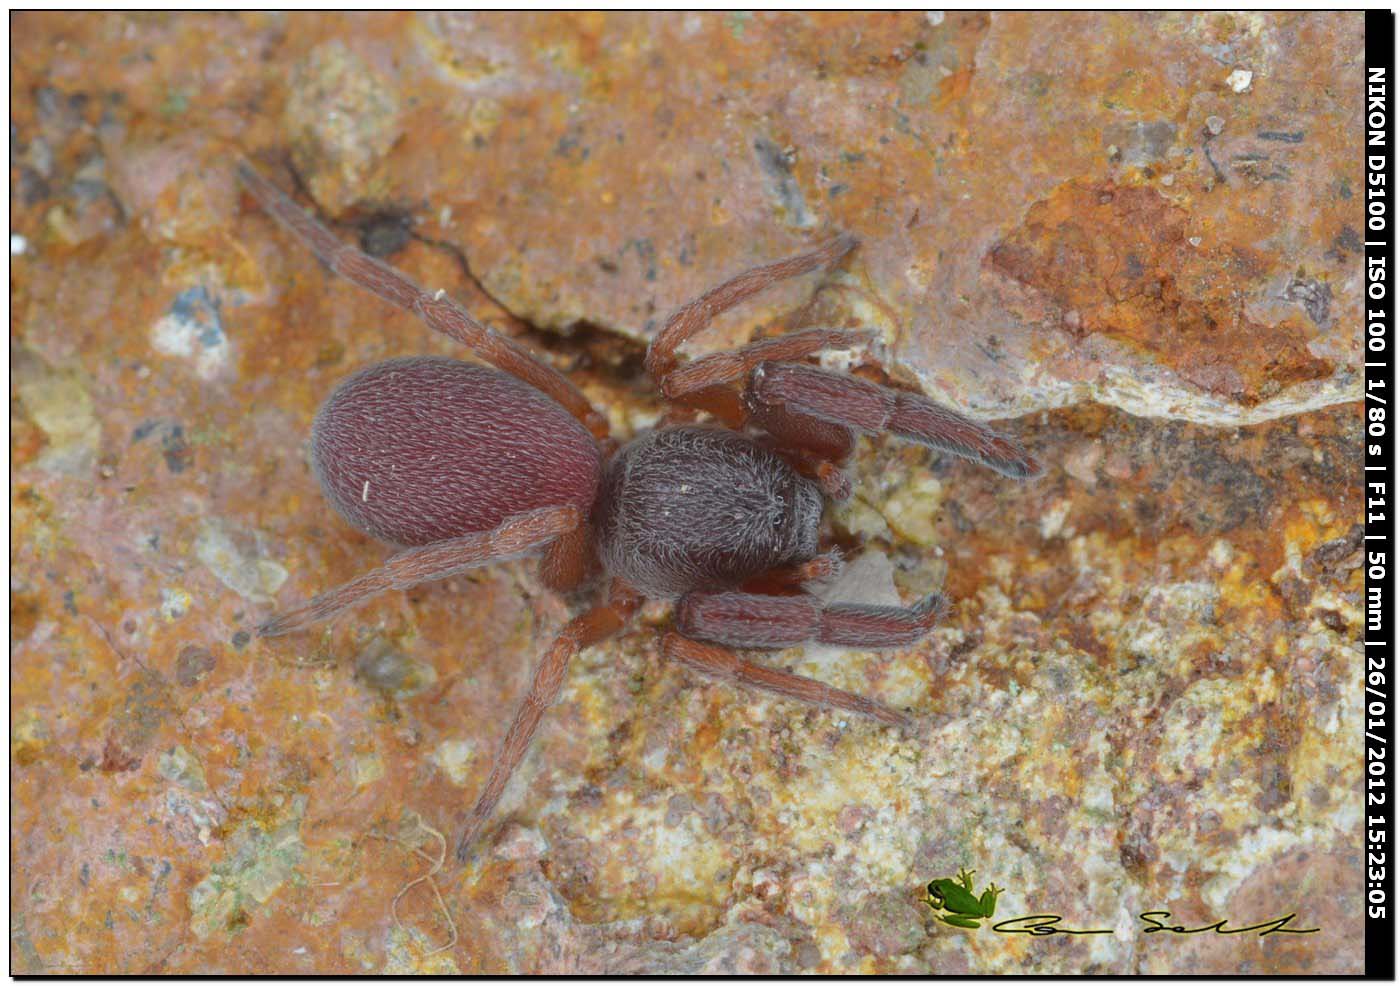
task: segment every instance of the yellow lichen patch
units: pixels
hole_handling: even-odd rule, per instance
[[[102,430],[82,374],[57,372],[47,367],[34,356],[16,358],[14,388],[28,416],[45,435],[46,445],[35,464],[46,470],[80,475],[91,469]]]
[[[11,724],[10,746],[12,759],[15,764],[21,767],[29,766],[37,761],[45,749],[49,738],[49,730],[38,714],[32,709],[20,710]]]
[[[883,503],[882,514],[896,536],[925,547],[932,546],[936,541],[934,523],[942,502],[942,484],[931,476],[914,478],[910,483],[899,485],[893,494]]]

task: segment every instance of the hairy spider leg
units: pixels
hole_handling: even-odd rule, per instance
[[[821,707],[838,709],[871,718],[890,725],[907,726],[912,722],[908,716],[874,700],[836,688],[810,678],[759,664],[735,654],[725,647],[689,639],[677,633],[669,633],[662,644],[665,657],[705,676],[722,680],[744,687],[771,693]]]
[[[875,701],[790,672],[770,668],[734,654],[726,648],[783,648],[811,641],[868,648],[894,647],[912,643],[927,635],[947,610],[944,598],[934,594],[912,608],[846,604],[825,604],[810,595],[778,596],[739,592],[692,592],[681,598],[676,611],[677,633],[667,637],[666,655],[699,671],[752,687],[819,705],[835,707],[894,724],[907,724],[909,718]]]
[[[686,395],[720,385],[741,381],[763,362],[795,361],[827,349],[851,348],[871,342],[875,334],[870,330],[847,330],[824,328],[812,328],[766,339],[735,349],[698,358],[676,367],[657,382],[663,396],[670,400],[682,400]]]
[[[868,648],[889,648],[914,643],[928,634],[947,611],[944,597],[935,593],[911,608],[841,603],[828,604],[808,594],[781,596],[734,591],[711,592],[697,590],[680,598],[676,612],[676,629],[686,637],[742,648],[784,648],[810,642]]]
[[[741,591],[762,594],[773,594],[799,589],[811,583],[831,580],[840,575],[844,568],[844,559],[838,550],[830,549],[804,562],[778,568],[762,574],[744,583]]]
[[[850,456],[855,438],[847,428],[777,406],[770,407],[739,396],[732,384],[742,381],[764,362],[797,360],[829,348],[848,348],[871,341],[872,332],[829,329],[810,329],[760,341],[732,351],[710,355],[679,366],[661,381],[667,398],[709,412],[730,428],[739,429],[751,424],[763,430],[772,440],[773,450],[784,457],[802,474],[817,481],[830,498],[840,501],[850,497],[850,482],[836,465]]]
[[[475,533],[405,550],[393,555],[380,567],[315,597],[300,606],[277,615],[259,626],[258,636],[273,637],[293,632],[327,619],[388,590],[410,588],[421,583],[450,577],[468,569],[521,556],[581,527],[585,521],[581,511],[572,505],[539,509],[512,516],[491,531]]]
[[[716,386],[694,391],[685,395],[677,401],[668,405],[661,421],[661,427],[670,427],[694,423],[701,411],[709,413],[718,423],[731,430],[742,431],[748,423],[750,415],[737,389],[731,385],[721,384]]]
[[[855,441],[849,429],[779,407],[770,407],[752,402],[739,395],[733,383],[744,379],[763,362],[801,359],[824,349],[853,347],[870,341],[872,332],[829,329],[810,329],[754,343],[732,351],[710,355],[679,366],[663,379],[661,384],[665,397],[687,407],[709,412],[727,427],[738,430],[752,423],[770,436],[773,450],[784,457],[802,474],[817,481],[830,498],[842,501],[850,496],[850,484],[837,465],[850,455]],[[689,420],[683,414],[676,414],[669,421]]]
[[[858,239],[848,233],[830,239],[813,251],[750,269],[709,290],[676,310],[668,319],[662,330],[649,344],[645,367],[665,395],[667,386],[666,380],[677,367],[676,349],[691,337],[708,326],[714,317],[781,281],[836,263],[857,245]]]
[[[546,586],[557,592],[568,592],[577,588],[598,570],[599,564],[591,531],[587,524],[582,524],[577,528],[561,535],[546,548],[540,563],[540,576]]]
[[[601,441],[610,435],[607,421],[566,377],[540,360],[520,344],[477,321],[443,291],[428,293],[394,268],[345,243],[245,162],[238,162],[237,175],[261,206],[314,252],[316,256],[334,272],[367,289],[387,301],[418,315],[429,327],[464,344],[485,361],[513,375],[556,400]]]
[[[838,466],[849,457],[854,448],[854,435],[849,429],[777,406],[769,407],[747,400],[746,405],[750,413],[749,423],[761,429],[767,436],[766,444],[783,457],[801,474],[816,482],[829,499],[840,502],[848,499],[851,493],[850,480]]]
[[[864,433],[890,433],[984,465],[1004,475],[1021,480],[1039,475],[1041,467],[1019,442],[918,394],[895,390],[854,377],[800,364],[767,362],[759,365],[750,376],[748,395],[753,403],[771,408],[780,408]]]
[[[467,818],[457,845],[456,855],[459,862],[466,862],[472,846],[503,793],[511,777],[526,753],[545,711],[555,700],[562,686],[569,661],[583,649],[610,637],[625,627],[640,604],[641,598],[619,581],[614,581],[608,602],[592,609],[569,622],[537,665],[529,688],[516,713],[494,762],[487,781]]]
[[[816,328],[792,333],[677,365],[676,349],[710,324],[714,317],[778,282],[840,261],[859,241],[846,233],[824,243],[814,251],[751,269],[706,292],[674,312],[648,349],[646,364],[664,397],[688,407],[708,412],[727,427],[737,430],[754,423],[774,439],[773,448],[802,474],[817,481],[827,495],[841,501],[850,495],[850,483],[837,467],[852,451],[855,439],[848,429],[780,407],[759,406],[739,395],[734,384],[748,376],[764,362],[796,360],[828,348],[850,347],[870,341],[871,332]],[[685,416],[677,413],[672,423]]]

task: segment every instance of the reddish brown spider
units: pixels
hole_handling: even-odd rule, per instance
[[[311,441],[311,465],[326,497],[350,526],[401,549],[381,566],[262,624],[260,636],[282,635],[331,617],[387,589],[404,589],[490,563],[541,552],[543,579],[558,591],[579,587],[601,566],[611,581],[607,599],[568,623],[542,659],[457,843],[457,858],[464,860],[559,690],[572,655],[622,630],[645,597],[676,599],[675,629],[664,636],[663,654],[691,669],[764,691],[902,726],[908,717],[878,702],[736,655],[731,649],[783,648],[811,641],[874,649],[907,645],[930,633],[945,607],[939,594],[908,608],[823,603],[801,588],[838,570],[838,555],[819,551],[824,496],[842,499],[850,489],[838,467],[852,452],[855,433],[888,431],[1022,479],[1039,469],[1019,443],[924,398],[793,361],[865,339],[864,334],[830,330],[800,331],[680,365],[675,350],[716,316],[781,280],[836,264],[857,244],[853,236],[838,236],[807,253],[741,273],[676,310],[650,345],[645,365],[667,401],[714,416],[717,424],[669,423],[618,448],[604,419],[565,377],[475,319],[442,292],[427,293],[391,267],[347,245],[251,168],[240,164],[239,176],[255,198],[335,272],[421,317],[430,327],[461,342],[496,370],[445,358],[399,358],[371,366],[340,384],[317,413]]]

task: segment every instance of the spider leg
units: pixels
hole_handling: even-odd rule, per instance
[[[716,386],[693,391],[685,395],[668,408],[666,418],[667,424],[688,423],[695,418],[694,411],[709,412],[719,423],[732,430],[742,430],[748,422],[750,415],[740,395],[733,386],[721,384]]]
[[[1004,475],[1025,480],[1040,474],[1040,466],[1017,441],[920,395],[884,387],[847,375],[795,363],[764,362],[750,376],[748,396],[752,404],[797,413],[865,433],[889,432],[942,451],[978,462]]]
[[[745,271],[685,304],[670,316],[662,330],[651,342],[646,359],[647,370],[665,394],[666,380],[677,367],[676,349],[688,339],[709,325],[714,317],[781,281],[836,263],[857,244],[857,239],[848,233],[833,238],[812,251]]]
[[[855,237],[845,233],[830,240],[813,251],[746,271],[705,293],[675,311],[647,349],[646,366],[665,398],[709,413],[726,426],[738,430],[752,422],[774,438],[778,447],[804,475],[817,480],[828,495],[840,500],[849,496],[850,486],[835,464],[850,455],[854,436],[842,426],[781,408],[759,405],[740,396],[733,385],[767,362],[797,360],[826,348],[854,346],[870,340],[871,332],[816,328],[792,333],[680,364],[675,353],[684,342],[708,326],[714,317],[780,281],[835,264],[858,243]]]
[[[589,578],[598,569],[598,561],[589,527],[584,523],[577,528],[561,535],[546,548],[540,562],[540,574],[545,585],[558,592],[568,592],[577,588]]]
[[[737,655],[724,647],[689,639],[677,633],[669,633],[662,644],[665,657],[704,675],[822,707],[833,708],[869,717],[891,725],[906,726],[911,722],[909,717],[879,702],[825,684],[810,678],[759,664]]]
[[[736,350],[703,357],[680,366],[662,380],[662,390],[669,399],[710,413],[726,426],[738,430],[752,424],[767,434],[772,449],[785,457],[802,474],[817,481],[829,498],[842,501],[850,496],[850,485],[837,464],[848,458],[854,447],[854,436],[848,427],[797,412],[782,405],[769,405],[736,393],[733,383],[750,375],[764,363],[799,359],[826,348],[856,345],[869,340],[870,333],[828,329],[813,329],[764,340]]]
[[[765,361],[794,361],[826,349],[849,348],[869,342],[874,337],[870,330],[853,331],[836,329],[816,328],[790,333],[756,342],[740,348],[695,359],[670,371],[657,382],[663,396],[670,400],[678,400],[690,393],[718,385],[741,380]]]
[[[751,398],[746,401],[750,422],[771,436],[779,448],[798,452],[815,461],[843,462],[854,449],[854,436],[848,427],[798,412],[782,405],[765,405]]]
[[[578,652],[616,633],[626,625],[641,602],[638,596],[620,583],[615,582],[608,601],[569,622],[536,667],[530,686],[507,732],[487,780],[467,818],[457,845],[456,855],[459,862],[465,862],[480,831],[501,797],[511,777],[526,753],[545,711],[555,700],[562,686],[569,661]]]
[[[688,593],[680,599],[676,611],[676,629],[686,637],[737,647],[760,648],[782,648],[810,642],[875,649],[908,645],[926,636],[947,611],[943,596],[934,594],[911,608],[854,604],[827,604],[810,595],[778,596],[728,591]]]
[[[834,579],[844,570],[844,561],[840,552],[832,548],[804,562],[771,570],[743,584],[743,591],[764,594],[790,589],[797,589],[809,583]]]
[[[283,635],[327,619],[380,593],[393,589],[406,589],[423,582],[446,578],[468,569],[522,555],[582,526],[584,519],[577,507],[565,506],[540,509],[512,516],[492,531],[471,534],[405,550],[393,555],[381,566],[270,619],[259,626],[257,635],[264,637]]]
[[[244,161],[237,165],[238,177],[267,213],[274,217],[316,254],[331,270],[392,303],[416,314],[431,328],[462,343],[487,362],[519,378],[556,400],[600,440],[609,436],[607,421],[571,382],[559,372],[540,361],[523,346],[479,322],[442,291],[428,293],[400,272],[342,241]]]
[[[838,464],[848,458],[854,447],[854,436],[848,428],[794,412],[780,406],[766,407],[751,401],[746,404],[751,413],[747,423],[762,429],[766,434],[760,441],[782,457],[802,475],[816,482],[828,498],[838,502],[848,499],[851,494],[851,483]]]

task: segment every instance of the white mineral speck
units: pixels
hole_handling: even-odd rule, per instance
[[[926,19],[931,26],[939,26],[945,20],[945,13],[942,11],[927,11],[925,15]]]
[[[175,299],[166,315],[157,321],[151,329],[151,341],[154,349],[165,355],[193,359],[196,375],[205,380],[214,378],[226,364],[230,353],[229,343],[224,333],[217,305],[207,290],[196,288],[183,292]]]
[[[820,364],[823,368],[843,372],[848,371],[856,361],[856,351],[852,349],[833,349],[822,351],[819,355]]]
[[[28,246],[27,240],[22,235],[16,234],[11,234],[10,239],[10,251],[12,256],[19,256],[26,253]]]
[[[191,597],[185,590],[178,588],[161,588],[161,615],[167,622],[171,622],[182,617],[188,612],[191,602]]]
[[[470,740],[457,739],[443,741],[433,752],[430,758],[438,767],[444,771],[455,785],[464,786],[471,775],[469,770],[474,753],[474,745]]]
[[[350,774],[357,788],[366,787],[385,776],[385,764],[383,759],[375,753],[354,757],[351,762]]]
[[[1230,563],[1234,556],[1234,551],[1232,545],[1223,539],[1217,539],[1213,544],[1210,550],[1209,557],[1212,563],[1219,568],[1223,569]]]
[[[367,502],[370,488],[370,482],[365,480],[362,491],[362,502]]]
[[[1070,504],[1069,500],[1062,500],[1042,515],[1040,523],[1040,532],[1043,539],[1049,540],[1062,533],[1064,523],[1069,513]]]
[[[219,523],[205,522],[194,542],[195,556],[226,586],[245,598],[254,601],[268,601],[276,593],[288,576],[287,570],[276,562],[258,556],[257,552],[245,553],[226,530]]]
[[[1230,73],[1226,81],[1236,93],[1241,93],[1246,91],[1250,88],[1252,80],[1252,72],[1247,70],[1237,69]]]

